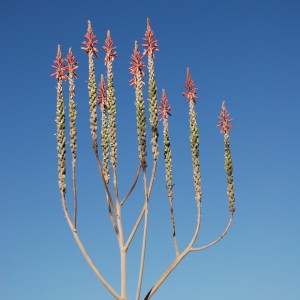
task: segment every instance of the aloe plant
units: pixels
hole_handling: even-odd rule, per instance
[[[132,77],[129,84],[134,87],[135,96],[138,154],[138,165],[136,169],[136,175],[127,193],[121,198],[119,194],[119,183],[118,170],[117,126],[116,122],[117,102],[115,95],[113,68],[113,63],[117,55],[110,31],[108,31],[103,49],[105,53],[104,62],[106,69],[106,77],[102,74],[97,88],[95,69],[95,58],[99,58],[99,53],[96,47],[98,43],[89,20],[82,48],[88,56],[89,74],[88,89],[90,112],[90,126],[93,149],[99,171],[103,184],[109,215],[118,243],[120,254],[120,263],[121,283],[120,292],[106,280],[100,268],[96,266],[87,252],[79,236],[77,229],[77,185],[76,181],[77,137],[76,120],[77,114],[75,98],[75,83],[77,63],[70,47],[66,60],[62,58],[61,48],[59,44],[53,67],[56,71],[50,75],[55,77],[57,82],[57,108],[56,112],[58,164],[58,180],[64,214],[77,244],[86,260],[100,281],[116,300],[128,300],[127,289],[128,284],[127,275],[127,255],[132,241],[143,219],[143,240],[141,250],[140,267],[136,292],[136,300],[141,299],[141,292],[146,254],[149,203],[156,175],[158,171],[159,147],[159,118],[162,122],[163,132],[163,148],[167,194],[170,207],[171,229],[175,252],[174,259],[145,295],[144,300],[150,299],[170,274],[188,253],[206,249],[216,244],[226,235],[231,225],[235,209],[235,203],[232,158],[229,140],[232,120],[223,101],[217,126],[221,128],[220,133],[224,134],[225,166],[228,185],[227,189],[229,212],[229,221],[223,232],[209,244],[199,247],[195,246],[200,229],[201,219],[201,201],[202,197],[199,146],[199,133],[196,115],[197,91],[189,68],[187,68],[184,96],[187,98],[190,135],[190,144],[197,216],[195,229],[189,244],[180,250],[175,228],[175,214],[173,202],[174,194],[172,148],[171,137],[169,131],[169,119],[171,115],[171,105],[163,88],[160,105],[158,105],[157,88],[155,74],[154,54],[158,51],[158,42],[151,27],[149,18],[147,21],[147,27],[145,35],[142,55],[139,50],[138,41],[135,42],[130,64],[130,73]],[[139,215],[129,235],[125,236],[123,229],[122,209],[136,187],[138,180],[143,180],[144,203]],[[65,102],[63,94],[63,82],[68,79],[69,89],[69,109],[70,147],[72,166],[71,173],[72,177],[73,213],[69,212],[67,203],[66,166],[67,153],[66,140],[66,123]],[[148,101],[145,101],[144,96],[145,58],[147,58],[148,82]],[[149,123],[151,130],[151,138],[147,138],[147,122],[146,111],[147,103],[149,108]],[[152,156],[147,154],[148,140],[150,140]],[[100,130],[98,126],[98,109],[101,114]],[[150,178],[146,171],[151,165]],[[153,164],[146,164],[151,159]],[[97,146],[100,140],[101,147]]]

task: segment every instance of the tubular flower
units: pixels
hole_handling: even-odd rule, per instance
[[[154,63],[154,51],[158,51],[157,44],[157,40],[155,40],[153,31],[150,26],[150,22],[148,17],[147,22],[147,28],[144,39],[147,43],[142,45],[145,47],[144,51],[143,56],[148,54],[148,71],[149,75],[148,86],[148,98],[150,118],[151,130],[152,139],[151,140],[152,148],[152,152],[154,161],[158,161],[157,160],[159,154],[158,149],[158,135],[159,137],[158,128],[158,119],[157,90],[155,78]]]
[[[137,85],[137,78],[138,74],[142,77],[146,75],[142,69],[145,65],[145,64],[146,63],[142,62],[142,58],[139,51],[138,50],[138,45],[136,41],[133,55],[131,57],[132,61],[129,63],[133,66],[130,67],[130,74],[134,75],[133,76],[133,77],[130,81],[130,85],[134,85],[135,88]]]
[[[142,39],[147,43],[141,45],[146,49],[144,49],[143,56],[145,56],[146,54],[150,54],[154,59],[154,51],[159,51],[158,46],[158,42],[155,38],[153,30],[151,29],[150,22],[149,18],[147,18],[147,29],[145,34],[145,38]]]
[[[228,184],[227,189],[227,193],[229,201],[228,204],[231,213],[232,215],[235,211],[234,203],[235,203],[234,189],[233,174],[233,168],[231,152],[230,148],[229,133],[232,126],[233,125],[229,124],[232,120],[233,119],[229,119],[230,115],[227,110],[225,106],[225,101],[223,101],[222,104],[222,109],[221,113],[219,117],[220,120],[217,126],[222,128],[221,129],[220,134],[224,133],[224,137],[225,163],[225,168],[227,176],[227,182]]]
[[[58,48],[56,58],[54,61],[54,64],[56,64],[52,66],[55,70],[55,72],[51,74],[51,76],[55,76],[58,81],[61,80],[66,80],[67,78],[66,74],[65,76],[65,71],[68,70],[68,66],[65,66],[64,63],[64,59],[62,58],[61,49],[60,45],[58,45]]]
[[[102,111],[106,106],[107,108],[107,86],[105,82],[103,74],[101,74],[101,78],[97,93],[98,95],[98,105],[100,105]]]
[[[184,87],[188,90],[185,92],[183,92],[183,95],[187,97],[187,102],[191,102],[191,100],[194,104],[196,103],[195,99],[197,98],[196,93],[197,95],[197,88],[194,87],[194,83],[190,74],[190,70],[191,69],[187,68],[187,77],[186,82]]]
[[[72,52],[72,48],[69,48],[68,56],[67,57],[66,61],[68,64],[67,68],[68,74],[67,72],[68,77],[73,76],[77,78],[78,78],[77,73],[76,75],[76,70],[78,67],[78,62],[75,62],[75,57]]]
[[[113,43],[110,33],[110,32],[108,29],[107,36],[107,37],[105,41],[105,46],[103,46],[103,48],[106,52],[105,61],[105,65],[107,65],[108,61],[110,61],[112,62],[117,55],[115,51],[113,51],[117,48],[112,46],[114,46]]]
[[[225,105],[225,101],[223,101],[222,104],[222,110],[219,117],[218,117],[220,120],[217,126],[217,127],[221,127],[220,133],[229,134],[230,130],[233,126],[230,124],[228,123],[232,122],[233,119],[229,119],[230,115],[227,110]]]
[[[131,81],[135,88],[136,103],[136,115],[137,123],[138,143],[139,157],[141,164],[141,166],[145,169],[147,165],[146,158],[147,154],[146,149],[146,122],[145,105],[143,97],[143,93],[142,89],[143,87],[143,83],[142,76],[144,76],[144,72],[142,70],[143,63],[141,62],[141,58],[140,54],[138,50],[138,44],[136,40],[135,42],[134,53],[132,57],[133,62],[130,63],[134,66],[130,67],[131,73],[134,77]]]
[[[94,45],[98,44],[98,40],[95,40],[96,37],[93,32],[90,20],[88,22],[88,27],[87,32],[84,37],[86,38],[86,41],[83,41],[82,44],[83,44],[87,47],[81,47],[81,49],[85,50],[87,55],[90,51],[91,52],[97,57],[98,57],[98,50]]]
[[[161,116],[161,118],[160,120],[168,118],[168,116],[172,116],[171,115],[169,111],[171,111],[171,108],[169,104],[168,100],[166,96],[165,90],[162,91],[161,106],[159,106],[159,114],[157,115]]]
[[[98,95],[98,104],[100,105],[101,109],[101,144],[103,161],[103,165],[104,177],[107,184],[108,184],[110,176],[109,171],[109,133],[107,115],[107,86],[105,82],[103,74],[101,74],[101,78],[97,93]]]
[[[189,68],[187,68],[187,77],[185,87],[188,90],[182,94],[187,97],[187,101],[189,104],[189,112],[190,134],[190,142],[192,157],[193,170],[194,186],[196,194],[195,198],[197,202],[201,202],[202,195],[201,182],[200,166],[199,153],[199,135],[197,123],[196,119],[195,106],[196,91],[198,89],[194,87],[194,83],[191,77]]]
[[[51,75],[56,76],[57,82],[57,93],[56,116],[56,120],[57,130],[56,137],[57,141],[58,161],[58,168],[59,188],[61,193],[65,195],[66,191],[66,185],[65,181],[66,171],[66,147],[65,124],[65,108],[63,95],[62,82],[66,79],[66,75],[64,73],[67,67],[63,66],[64,59],[62,59],[60,45],[58,45],[58,49],[56,59],[54,62],[57,66],[53,66],[57,71]]]

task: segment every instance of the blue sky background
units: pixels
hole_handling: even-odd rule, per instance
[[[187,66],[191,67],[191,73],[199,92],[196,108],[201,140],[200,151],[203,194],[203,222],[197,245],[204,245],[217,237],[227,224],[228,214],[223,156],[223,138],[216,127],[222,101],[226,100],[228,109],[234,119],[234,126],[231,136],[236,194],[236,211],[232,228],[224,240],[208,250],[190,254],[171,275],[152,299],[168,299],[295,300],[300,298],[300,233],[299,159],[300,139],[299,131],[300,91],[300,2],[283,0],[263,1],[191,1],[56,1],[25,1],[3,0],[0,5],[1,39],[0,72],[0,132],[1,136],[0,159],[0,224],[1,244],[0,273],[0,298],[4,300],[66,299],[81,300],[112,299],[87,265],[74,241],[63,214],[57,182],[57,160],[55,132],[56,82],[50,75],[58,44],[61,44],[64,57],[71,46],[79,64],[76,97],[78,108],[78,183],[79,202],[78,230],[90,254],[111,284],[119,291],[119,260],[117,243],[107,214],[103,191],[91,145],[89,128],[87,84],[88,74],[87,56],[80,48],[89,18],[101,47],[109,28],[116,46],[118,55],[114,64],[117,112],[120,193],[124,195],[135,174],[137,161],[134,96],[133,88],[129,86],[129,62],[135,40],[141,41],[146,28],[146,18],[150,16],[152,27],[159,42],[159,52],[156,56],[156,78],[160,97],[161,89],[165,87],[172,109],[170,128],[173,150],[175,194],[174,205],[179,247],[183,250],[194,230],[196,217],[189,146],[188,108],[182,94]],[[160,137],[160,162],[150,206],[149,241],[142,294],[145,295],[174,257],[164,176],[162,145]],[[140,253],[141,235],[139,230],[128,256],[128,299],[134,299]],[[124,210],[125,234],[129,233],[141,206],[140,192],[135,192]],[[103,62],[104,54],[100,49],[100,57],[96,62],[97,79],[104,70]]]

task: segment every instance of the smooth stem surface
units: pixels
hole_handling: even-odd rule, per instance
[[[76,230],[73,225],[68,212],[66,204],[65,194],[61,192],[63,210],[69,226],[73,234],[75,240],[78,246],[87,262],[98,278],[108,290],[117,300],[121,299],[119,294],[112,288],[110,284],[106,281],[89,256],[85,248],[82,243]]]
[[[145,199],[145,203],[144,208],[145,206],[144,215],[145,216],[144,223],[143,241],[142,244],[142,252],[141,257],[140,270],[138,282],[138,284],[136,296],[136,300],[138,300],[140,299],[140,295],[142,283],[144,267],[145,260],[146,246],[147,239],[148,219],[148,200],[149,200],[148,196],[147,187],[146,170],[147,169],[143,168],[144,187]]]
[[[136,232],[143,217],[145,212],[145,202],[144,205],[138,218],[135,225],[132,230],[130,235],[126,243],[125,248],[126,253],[132,240]],[[157,161],[158,160],[154,161],[151,178],[148,190],[148,194],[147,195],[148,201],[149,201],[155,177],[155,175],[157,167]]]
[[[134,182],[126,196],[122,199],[121,203],[120,203],[121,205],[121,207],[130,195],[134,189],[137,183],[139,176],[141,168],[141,164],[139,164],[136,176]]]
[[[186,255],[192,251],[192,248],[200,230],[201,218],[201,206],[200,201],[196,201],[197,203],[197,222],[195,231],[193,236],[189,244],[183,252],[177,256],[171,264],[167,269],[157,281],[150,290],[144,299],[145,300],[146,300],[150,299],[157,290],[166,279],[177,266],[180,262]]]
[[[204,246],[196,248],[192,248],[191,251],[200,251],[208,248],[214,245],[218,242],[226,235],[228,231],[231,226],[233,218],[233,212],[232,214],[231,212],[229,221],[227,225],[227,226],[224,231],[217,239],[210,243]]]

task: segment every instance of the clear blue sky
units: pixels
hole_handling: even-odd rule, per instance
[[[193,232],[196,218],[188,134],[188,108],[182,96],[186,67],[190,66],[194,81],[199,90],[196,108],[201,140],[200,151],[203,194],[203,225],[196,245],[203,245],[217,237],[223,231],[228,219],[225,175],[223,157],[223,138],[216,127],[222,100],[226,100],[228,109],[234,120],[231,137],[236,193],[236,211],[232,228],[224,240],[210,249],[189,255],[172,274],[154,296],[155,300],[169,299],[294,300],[300,299],[300,217],[300,157],[299,113],[300,104],[300,2],[288,0],[258,1],[187,0],[183,1],[31,1],[3,0],[0,5],[1,39],[0,72],[0,132],[1,136],[0,159],[0,232],[1,236],[0,281],[0,300],[83,300],[112,299],[85,262],[74,241],[63,214],[57,182],[57,160],[55,132],[56,80],[50,77],[58,43],[62,46],[63,55],[71,46],[79,64],[76,97],[78,105],[78,178],[79,206],[78,229],[89,252],[112,285],[119,291],[117,244],[107,214],[103,191],[92,150],[89,130],[87,80],[88,76],[87,58],[80,48],[89,18],[101,45],[109,28],[118,52],[114,67],[117,103],[120,191],[124,193],[135,173],[137,162],[134,92],[129,85],[129,62],[135,40],[141,41],[146,28],[146,18],[150,16],[152,27],[159,42],[159,52],[156,56],[156,77],[160,98],[161,89],[165,88],[173,110],[169,125],[173,148],[175,194],[174,205],[179,247],[183,249]],[[174,257],[170,228],[168,203],[165,187],[162,154],[150,208],[150,224],[145,276],[142,292],[144,296]],[[140,231],[129,253],[129,299],[134,299],[141,238]],[[136,192],[125,210],[128,234],[142,201]],[[104,55],[101,51],[96,64],[97,77],[104,71],[103,61]]]

